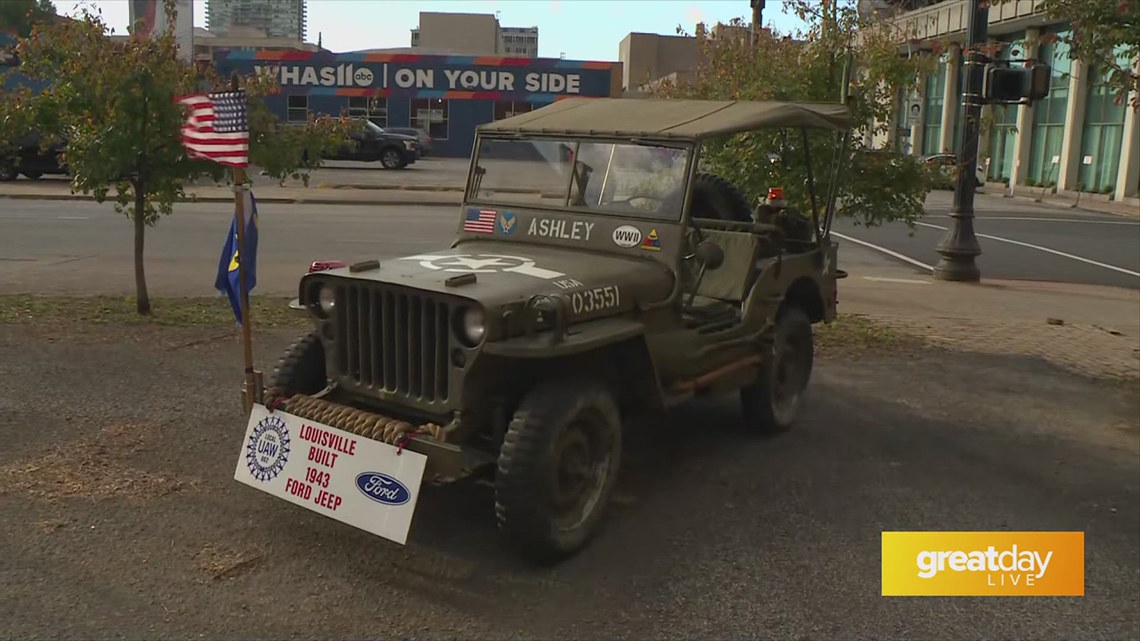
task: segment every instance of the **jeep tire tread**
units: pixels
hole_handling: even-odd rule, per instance
[[[326,376],[325,357],[322,344],[316,332],[311,332],[297,340],[290,346],[279,360],[269,386],[279,395],[286,397],[299,393],[311,395],[323,390],[327,383]]]
[[[510,422],[500,450],[495,481],[495,514],[498,528],[519,555],[535,563],[548,564],[569,557],[584,548],[599,528],[618,475],[621,453],[621,421],[618,406],[604,384],[576,378],[552,380],[540,383],[526,394]],[[565,507],[567,495],[573,497],[572,505]]]
[[[777,317],[772,355],[762,364],[759,374],[754,382],[741,388],[740,393],[744,425],[748,431],[768,436],[784,433],[792,427],[797,416],[804,392],[809,381],[814,359],[814,346],[811,322],[803,310],[798,307],[782,307]],[[781,376],[781,366],[785,368]]]

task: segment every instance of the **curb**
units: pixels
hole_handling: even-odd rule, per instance
[[[461,203],[458,198],[451,199],[439,198],[428,200],[419,199],[379,198],[353,199],[337,198],[329,196],[301,197],[269,197],[257,197],[258,203],[285,204],[377,205],[404,206],[457,206]],[[81,195],[47,194],[42,195],[26,194],[0,194],[0,198],[14,200],[73,201],[84,201],[95,202],[93,197]],[[181,203],[234,203],[233,197],[217,197],[209,196],[196,198],[181,198],[174,201]]]

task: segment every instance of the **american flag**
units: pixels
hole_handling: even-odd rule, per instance
[[[179,98],[178,102],[188,108],[187,118],[182,128],[182,144],[191,158],[210,160],[231,167],[248,167],[249,143],[249,129],[246,107],[246,96],[244,91],[227,91],[204,94],[195,94]]]
[[[493,234],[497,213],[495,210],[484,210],[468,209],[466,215],[463,227],[463,231],[472,233]]]

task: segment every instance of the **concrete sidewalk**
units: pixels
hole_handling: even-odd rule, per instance
[[[958,350],[995,354],[1039,357],[1061,367],[1091,376],[1134,380],[1140,379],[1140,291],[1109,287],[1041,282],[984,280],[980,283],[956,283],[935,280],[902,267],[886,265],[863,249],[843,243],[840,250],[840,264],[851,276],[839,282],[839,312],[859,315],[930,343]]]
[[[413,205],[434,206],[459,205],[462,195],[462,187],[439,185],[369,185],[357,184],[294,186],[280,186],[273,184],[254,184],[253,191],[258,201],[264,203],[355,204]],[[12,183],[0,183],[0,198],[62,201],[93,200],[92,196],[71,192],[69,184],[64,181],[19,181]],[[187,197],[180,202],[232,202],[234,198],[232,188],[224,185],[201,185],[186,188]]]
[[[255,167],[250,170],[256,196],[260,202],[279,203],[419,205],[445,206],[459,204],[467,175],[468,159],[452,158],[423,159],[407,169],[396,171],[380,170],[367,163],[338,163],[313,171],[308,187],[302,181],[289,179],[281,183],[261,175]],[[1140,217],[1140,200],[1118,203],[1085,194],[1079,203],[1065,195],[1045,197],[1038,201],[1039,193],[1020,190],[1012,196],[998,184],[988,184],[985,193],[977,194],[975,208],[980,211],[1026,210],[1044,208],[1056,211],[1071,210]],[[71,192],[69,181],[61,177],[47,177],[35,181],[24,179],[0,184],[0,198],[52,200],[91,200],[90,196]],[[200,185],[187,188],[188,202],[230,202],[233,198],[231,189],[223,185]],[[934,190],[927,197],[927,206],[948,206],[952,198],[952,191]]]

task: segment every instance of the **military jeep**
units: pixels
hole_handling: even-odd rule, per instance
[[[561,559],[582,549],[598,529],[618,474],[624,423],[701,395],[738,394],[746,430],[759,435],[788,431],[795,419],[813,364],[813,323],[832,321],[836,314],[837,245],[828,238],[834,198],[808,216],[783,207],[776,191],[755,206],[730,182],[699,169],[703,140],[765,128],[805,132],[807,128],[831,128],[844,138],[852,120],[844,105],[725,101],[574,98],[478,127],[455,239],[449,248],[388,260],[370,260],[306,274],[300,281],[297,306],[311,316],[315,329],[287,350],[270,381],[267,397],[290,413],[426,455],[425,482],[445,482],[486,470],[494,474],[494,514],[500,530],[519,553],[538,562]]]

